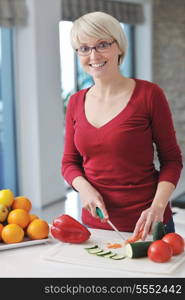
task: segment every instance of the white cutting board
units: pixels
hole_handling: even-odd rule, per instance
[[[76,265],[86,266],[90,267],[97,268],[112,270],[135,272],[152,274],[172,274],[185,260],[185,251],[182,255],[173,256],[169,262],[161,263],[156,263],[152,261],[147,258],[138,258],[136,259],[126,258],[122,260],[115,260],[108,258],[100,257],[96,255],[90,254],[83,248],[98,244],[102,248],[106,249],[106,244],[109,242],[121,242],[116,237],[116,233],[113,231],[94,229],[91,232],[91,236],[89,240],[85,243],[79,244],[72,244],[59,242],[44,253],[40,256],[44,259],[49,260]],[[121,249],[108,249],[113,252],[120,253],[124,251]],[[128,237],[131,235],[124,232],[124,236]]]

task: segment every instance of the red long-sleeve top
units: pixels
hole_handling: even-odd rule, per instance
[[[62,173],[67,182],[71,185],[74,178],[78,176],[84,176],[101,194],[109,214],[110,220],[122,231],[128,231],[132,232],[139,217],[143,210],[147,209],[151,204],[155,195],[158,182],[163,181],[167,181],[172,183],[176,186],[179,179],[182,167],[182,159],[180,150],[177,142],[171,114],[168,102],[161,88],[156,84],[143,80],[135,79],[136,85],[131,97],[126,107],[115,117],[104,125],[98,128],[89,123],[86,117],[84,107],[85,95],[89,89],[84,89],[71,96],[67,109],[66,118],[66,127],[64,153],[62,159]],[[82,221],[89,226],[93,228],[111,229],[108,223],[102,223],[99,219],[92,217],[88,210],[82,209]],[[154,144],[156,145],[161,170],[157,170],[154,164]],[[172,215],[170,204],[168,204],[164,214],[164,223],[168,222]]]

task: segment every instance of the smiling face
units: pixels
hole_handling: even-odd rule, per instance
[[[80,43],[77,49],[81,48],[82,50],[87,48],[85,47],[93,47],[98,46],[97,50],[93,48],[88,55],[80,55],[80,52],[78,51],[79,56],[81,64],[85,72],[86,72],[92,76],[94,80],[107,77],[108,76],[113,78],[115,74],[119,72],[118,59],[119,55],[122,54],[116,42],[113,42],[113,39],[105,40],[106,39],[88,38],[84,38]],[[104,44],[108,42],[109,43],[110,43],[108,47],[104,47]],[[99,49],[100,49],[100,51],[96,51]]]

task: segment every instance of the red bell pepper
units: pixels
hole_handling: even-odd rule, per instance
[[[53,237],[63,242],[72,243],[82,243],[89,239],[89,238],[91,234],[89,230],[75,219],[68,215],[65,214],[58,217],[54,220],[52,225],[51,228],[51,233]]]

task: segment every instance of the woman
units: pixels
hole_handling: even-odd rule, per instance
[[[172,213],[169,202],[170,197],[176,186],[179,179],[182,166],[182,160],[180,150],[177,143],[169,105],[161,88],[156,84],[143,80],[127,78],[120,74],[119,67],[123,60],[126,52],[127,44],[124,33],[118,21],[108,14],[101,12],[93,12],[85,15],[76,20],[72,28],[71,35],[72,46],[77,52],[83,69],[93,77],[94,85],[89,88],[80,91],[72,95],[67,108],[65,145],[62,161],[62,173],[67,182],[78,192],[83,205],[82,214],[82,222],[92,228],[111,229],[106,221],[110,219],[120,231],[134,232],[134,236],[143,229],[142,239],[144,240],[156,221],[163,221],[167,226],[168,232],[174,232]],[[156,170],[153,162],[154,156],[154,150],[153,143],[155,143],[160,163],[160,171]],[[105,217],[103,222],[96,216],[96,206],[101,209]]]

